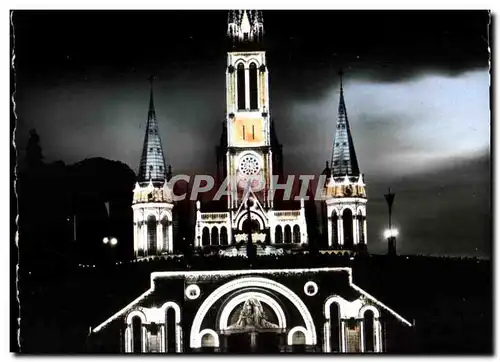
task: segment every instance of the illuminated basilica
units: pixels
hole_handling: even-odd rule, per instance
[[[211,270],[158,270],[151,273],[149,289],[93,329],[92,333],[102,346],[109,340],[117,341],[115,352],[138,353],[189,353],[196,352],[251,353],[305,352],[310,353],[375,353],[392,351],[391,336],[411,329],[412,323],[354,283],[352,268],[343,266],[300,268],[292,265],[287,268],[251,268],[220,270],[216,264]],[[229,11],[227,36],[232,46],[227,56],[226,79],[226,112],[221,141],[217,148],[218,178],[230,192],[217,205],[217,210],[199,201],[195,202],[196,214],[193,246],[196,253],[208,250],[219,258],[265,258],[310,253],[311,236],[307,226],[306,200],[299,198],[294,202],[284,203],[277,199],[274,179],[283,180],[283,156],[271,115],[268,66],[262,44],[264,25],[262,11]],[[363,176],[359,169],[348,119],[343,86],[341,81],[338,114],[331,157],[322,173],[322,242],[318,251],[319,255],[367,253],[367,198]],[[165,162],[151,90],[148,118],[137,184],[133,190],[134,240],[134,255],[137,260],[174,255],[175,204],[170,180],[174,178],[170,166]]]

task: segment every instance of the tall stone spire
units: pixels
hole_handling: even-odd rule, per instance
[[[340,70],[340,98],[338,110],[338,118],[336,126],[336,131],[333,145],[331,162],[330,165],[332,176],[359,176],[360,173],[350,128],[348,120],[346,107],[344,97],[342,80],[343,72]]]
[[[258,45],[262,40],[264,32],[262,11],[256,10],[230,10],[228,14],[228,27],[227,34],[233,43],[233,46],[247,46]]]
[[[139,168],[138,179],[139,182],[149,182],[150,180],[155,183],[159,183],[164,182],[167,178],[168,169],[166,164],[158,125],[155,112],[153,97],[153,83],[154,77],[150,77],[150,99],[147,122],[141,159]]]

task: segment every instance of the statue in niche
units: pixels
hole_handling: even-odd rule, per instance
[[[249,298],[244,304],[240,312],[237,322],[229,326],[228,329],[243,329],[251,327],[258,328],[279,328],[279,326],[273,323],[269,322],[261,303],[256,298]]]

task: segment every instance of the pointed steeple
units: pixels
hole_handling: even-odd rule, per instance
[[[254,10],[230,10],[228,14],[228,27],[227,34],[233,43],[232,46],[248,50],[255,47],[258,47],[262,40],[264,33],[264,29],[262,11]]]
[[[343,72],[340,70],[340,97],[338,111],[338,118],[336,126],[336,131],[333,146],[330,166],[333,176],[343,176],[347,175],[352,176],[359,176],[359,168],[352,137],[347,115],[346,105],[345,104],[342,80]]]
[[[154,183],[164,182],[167,178],[167,167],[164,155],[157,121],[155,111],[153,97],[153,83],[154,77],[150,77],[150,99],[147,122],[142,154],[139,168],[138,181],[146,183],[151,181]]]

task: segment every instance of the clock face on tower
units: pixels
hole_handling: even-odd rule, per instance
[[[233,145],[240,146],[255,146],[262,145],[264,141],[264,121],[262,117],[253,117],[240,115],[236,115],[232,123],[232,131],[233,135],[232,139]]]

